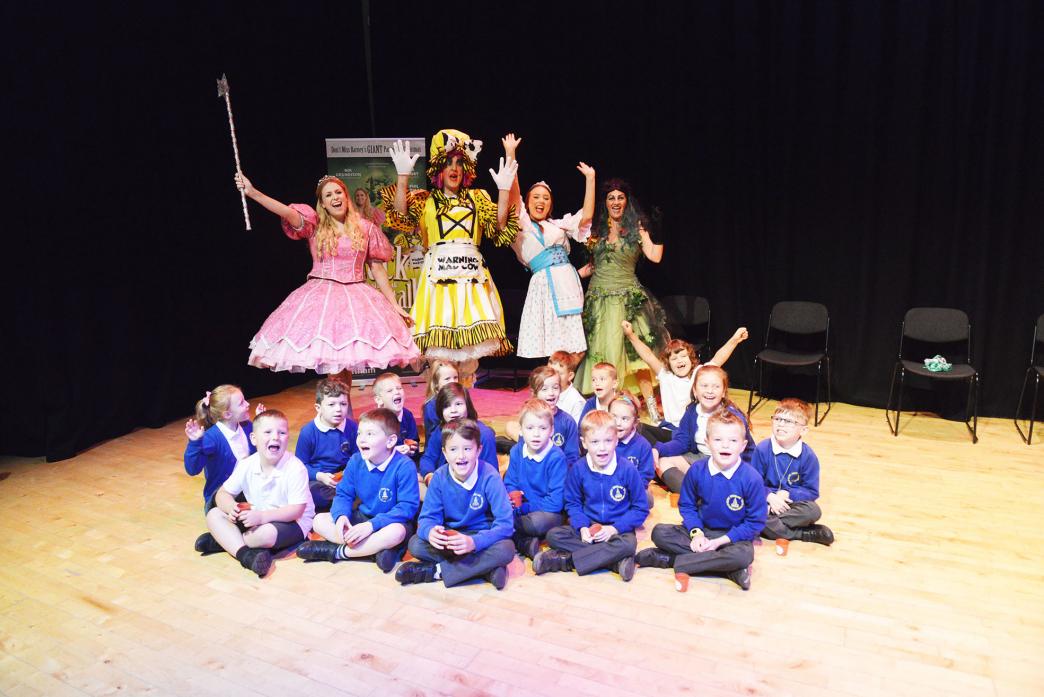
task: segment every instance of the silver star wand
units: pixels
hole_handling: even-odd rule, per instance
[[[237,174],[242,174],[240,163],[237,140],[229,94],[229,85],[226,77],[223,73],[222,78],[217,80],[217,89],[219,98],[224,98],[227,110],[234,154]],[[245,192],[241,189],[240,191],[246,230],[250,231],[251,227],[249,215],[246,201]]]

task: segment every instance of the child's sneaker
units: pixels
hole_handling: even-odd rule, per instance
[[[492,570],[486,577],[486,578],[496,590],[500,591],[506,586],[507,578],[507,566],[499,566]]]
[[[616,569],[624,583],[632,580],[635,570],[635,556],[632,555],[624,558],[617,563]]]
[[[208,555],[224,551],[220,545],[213,537],[211,533],[207,532],[199,536],[196,540],[194,546],[195,551],[203,555]]]
[[[801,541],[806,542],[811,542],[829,546],[834,542],[834,536],[830,528],[824,525],[815,524],[801,529]]]
[[[748,566],[736,571],[729,572],[725,574],[725,577],[737,584],[743,591],[749,590],[752,576],[751,567]]]

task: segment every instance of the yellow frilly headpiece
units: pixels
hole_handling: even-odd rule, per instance
[[[441,174],[446,165],[450,155],[456,153],[461,155],[465,175],[463,183],[465,187],[470,186],[476,175],[477,159],[482,147],[482,141],[473,139],[464,132],[454,129],[442,129],[433,136],[429,150],[429,162],[426,172],[428,177],[437,187],[441,187]]]

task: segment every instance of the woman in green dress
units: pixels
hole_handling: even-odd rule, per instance
[[[588,352],[576,375],[579,389],[586,394],[591,392],[591,371],[598,362],[608,362],[616,367],[620,389],[641,392],[654,423],[659,422],[653,391],[653,377],[648,365],[640,359],[622,332],[621,322],[627,320],[644,343],[658,353],[667,341],[664,312],[661,305],[638,280],[635,270],[641,256],[658,264],[663,256],[663,245],[655,243],[649,233],[649,226],[627,183],[618,179],[610,179],[602,186],[605,196],[599,204],[592,235],[587,242],[592,261],[578,271],[582,277],[592,278],[584,298],[583,321],[588,343]]]

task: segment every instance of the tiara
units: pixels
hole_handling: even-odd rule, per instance
[[[319,179],[316,188],[316,193],[317,197],[318,197],[323,186],[327,183],[334,181],[341,185],[345,189],[347,188],[343,181],[338,177],[331,175],[325,175]]]
[[[532,191],[536,186],[542,186],[546,188],[549,192],[553,194],[551,187],[545,181],[541,180],[531,185],[527,191],[527,193]]]

